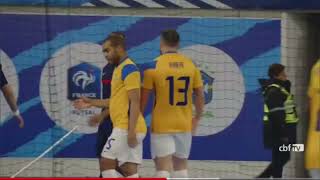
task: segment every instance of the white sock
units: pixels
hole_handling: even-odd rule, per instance
[[[310,177],[315,179],[319,179],[320,177],[320,169],[310,169],[309,172]]]
[[[127,176],[127,178],[139,178],[139,174],[137,172],[136,174],[132,174],[134,175]]]
[[[188,173],[187,169],[182,170],[174,171],[172,177],[175,178],[188,178]]]
[[[157,171],[155,177],[162,178],[169,178],[170,177],[170,173],[167,171]]]
[[[117,171],[114,169],[110,169],[108,170],[102,171],[102,177],[105,178],[115,178],[119,177]]]
[[[120,177],[118,178],[123,177],[123,175],[117,171],[116,170],[117,176],[118,177]]]

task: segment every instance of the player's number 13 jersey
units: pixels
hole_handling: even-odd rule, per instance
[[[192,129],[192,96],[194,88],[198,88],[203,86],[200,71],[189,58],[177,53],[170,53],[159,56],[157,60],[150,65],[149,68],[144,71],[144,81],[143,85],[145,89],[153,89],[155,93],[155,102],[153,111],[151,128],[153,133],[169,133],[190,132]]]

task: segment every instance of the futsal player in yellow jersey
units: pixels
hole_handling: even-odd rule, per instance
[[[140,73],[137,67],[131,59],[127,55],[125,48],[125,39],[118,36],[109,36],[103,46],[103,51],[106,57],[111,63],[116,65],[112,78],[111,87],[111,95],[109,103],[109,110],[111,119],[113,123],[113,130],[105,145],[101,154],[102,174],[103,177],[119,177],[119,176],[115,169],[119,165],[121,172],[127,177],[138,178],[137,167],[142,161],[142,143],[147,130],[145,122],[140,110],[140,90],[141,86]]]
[[[143,113],[150,94],[154,90],[155,96],[154,108],[152,112],[151,133],[151,149],[152,157],[155,162],[157,172],[155,177],[169,177],[172,166],[174,171],[172,177],[188,177],[187,168],[187,161],[190,152],[192,137],[192,131],[195,130],[202,113],[204,104],[203,85],[199,69],[195,66],[191,59],[177,52],[179,45],[179,34],[174,30],[167,30],[162,32],[161,36],[160,47],[162,55],[153,62],[149,64],[149,66],[144,72],[144,78],[141,105],[141,109]],[[193,91],[195,95],[195,101],[196,113],[194,118],[192,117]]]
[[[312,178],[315,178],[320,179],[320,60],[318,60],[316,64],[313,67],[311,73],[310,85],[309,86],[308,94],[310,102],[310,120],[308,133],[308,137],[306,151],[306,169],[309,170],[309,173]]]

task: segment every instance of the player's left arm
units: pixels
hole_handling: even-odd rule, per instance
[[[146,107],[148,103],[150,94],[151,94],[152,90],[144,88],[142,88],[141,95],[141,100],[140,109],[143,114],[144,112]]]
[[[4,96],[8,104],[14,115],[17,119],[19,122],[19,127],[22,128],[24,127],[24,121],[20,114],[17,103],[17,100],[14,94],[14,92],[12,88],[8,83],[5,76],[0,68],[0,86]]]
[[[89,125],[94,127],[99,125],[99,124],[103,123],[103,122],[106,118],[107,117],[109,116],[109,111],[108,109],[104,109],[102,112],[91,117],[90,118],[88,123]]]
[[[152,75],[153,71],[151,70],[146,70],[145,72],[144,70],[144,74],[143,87],[141,93],[141,108],[140,108],[142,113],[144,113],[145,109],[145,108],[147,105],[149,98],[150,95],[153,89],[153,80]]]
[[[91,102],[90,104],[95,107],[100,108],[105,108],[109,107],[109,99],[91,99],[90,98]]]
[[[129,102],[129,110],[130,108],[128,127],[128,144],[131,148],[135,147],[138,143],[136,136],[136,127],[140,113],[140,92],[141,84],[140,73],[136,65],[132,64],[129,64],[122,68],[122,81],[123,79],[125,89],[127,90]]]
[[[85,109],[93,107],[102,108],[108,108],[109,106],[109,99],[93,99],[85,97],[81,97],[73,102],[73,106],[77,109]]]
[[[134,147],[137,145],[136,132],[136,127],[140,113],[140,89],[133,89],[128,91],[128,94],[130,105],[129,123],[128,130],[128,140],[129,146],[133,148]]]
[[[204,98],[204,92],[203,87],[199,87],[194,89],[195,101],[194,103],[196,112],[193,122],[195,127],[197,127],[198,123],[200,120],[203,112],[205,99]]]
[[[195,73],[193,86],[195,98],[195,102],[194,102],[196,113],[194,118],[193,119],[193,133],[195,133],[196,129],[201,118],[203,112],[205,99],[204,96],[203,83],[200,71],[199,69],[194,70],[196,71]]]

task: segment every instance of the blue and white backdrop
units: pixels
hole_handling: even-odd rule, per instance
[[[191,159],[200,160],[264,161],[270,158],[268,151],[264,150],[262,140],[262,102],[257,79],[265,77],[268,65],[280,61],[280,20],[263,19],[217,18],[176,18],[81,16],[47,15],[22,15],[0,14],[0,58],[4,71],[10,82],[15,88],[22,114],[26,121],[25,129],[19,129],[16,122],[12,118],[8,107],[2,95],[0,100],[1,104],[0,111],[1,116],[0,133],[0,157],[36,157],[75,126],[79,125],[79,129],[68,137],[56,148],[45,156],[64,158],[95,158],[96,128],[87,126],[87,118],[101,110],[89,109],[82,111],[74,110],[70,100],[82,94],[92,97],[101,98],[101,69],[106,63],[101,50],[101,44],[103,40],[111,31],[122,31],[126,34],[128,51],[131,58],[141,67],[146,63],[154,60],[159,54],[159,35],[162,30],[170,28],[177,29],[181,36],[181,52],[193,58],[194,62],[201,68],[206,90],[206,103],[205,112],[197,135],[193,141]],[[150,158],[149,137],[144,142],[144,158]],[[146,115],[148,123],[150,122],[150,107]]]
[[[37,6],[50,6],[54,7],[58,6],[69,7],[78,7],[82,6],[91,7],[101,7],[130,8],[168,8],[179,9],[183,8],[188,9],[240,9],[275,10],[318,10],[320,7],[320,2],[317,0],[310,0],[306,1],[296,0],[235,0],[1,0],[0,5]]]

